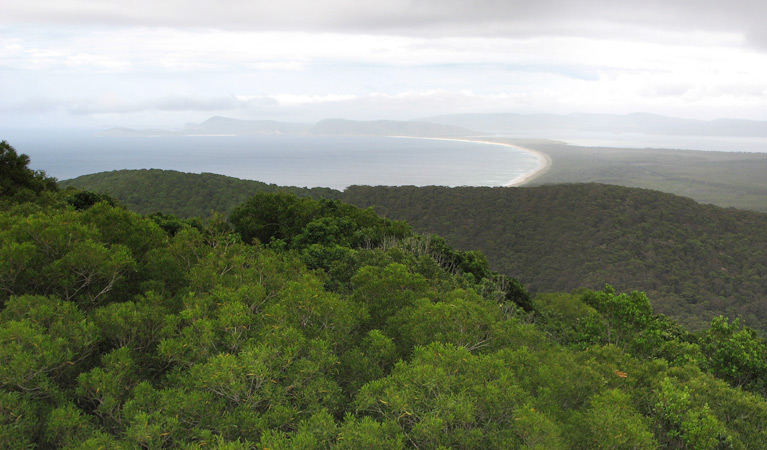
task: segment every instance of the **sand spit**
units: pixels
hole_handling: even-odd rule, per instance
[[[478,139],[466,138],[441,138],[435,137],[431,138],[427,137],[397,136],[390,136],[400,138],[425,139],[451,141],[468,142],[482,144],[495,145],[509,147],[518,150],[533,154],[537,158],[538,166],[535,170],[521,175],[509,181],[502,186],[506,187],[518,187],[530,182],[530,181],[546,172],[550,167],[552,163],[550,156],[542,152],[524,147],[514,144]]]

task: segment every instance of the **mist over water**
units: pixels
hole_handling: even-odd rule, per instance
[[[507,147],[466,142],[378,137],[211,136],[137,137],[97,137],[89,133],[25,133],[5,138],[19,152],[30,155],[32,168],[45,170],[47,174],[62,180],[97,172],[125,169],[154,168],[196,173],[208,172],[276,184],[313,187],[319,186],[341,189],[353,184],[382,185],[502,186],[521,175],[535,170],[538,166],[538,159],[532,154]]]
[[[761,137],[676,135],[661,135],[638,133],[624,133],[594,132],[575,130],[554,130],[543,132],[517,132],[506,136],[517,138],[539,138],[563,141],[573,146],[594,147],[635,148],[640,149],[644,148],[705,151],[767,153],[767,138]]]

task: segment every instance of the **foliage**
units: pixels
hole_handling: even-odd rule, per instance
[[[314,188],[286,187],[249,180],[244,180],[210,173],[194,174],[169,170],[151,169],[121,170],[85,175],[69,180],[60,181],[59,186],[66,188],[73,187],[103,195],[107,194],[122,203],[131,210],[144,214],[160,212],[177,216],[183,219],[199,218],[207,219],[214,213],[230,214],[234,207],[244,202],[257,193],[292,193],[303,197],[335,199],[339,198],[341,192],[327,188]]]
[[[612,288],[540,295],[532,301],[520,284],[494,273],[481,253],[452,250],[440,237],[413,235],[406,224],[378,218],[372,212],[333,201],[306,200],[282,195],[253,197],[230,222],[210,219],[207,226],[163,216],[144,217],[103,201],[80,209],[64,201],[20,204],[0,214],[0,288],[0,448],[215,448],[219,449],[296,448],[316,449],[373,448],[579,449],[584,448],[678,449],[762,448],[767,437],[767,402],[764,397],[766,344],[753,330],[721,317],[695,335],[652,309],[649,298],[640,292],[618,293]],[[255,230],[265,239],[246,239],[232,230]],[[259,204],[268,205],[269,214],[259,214]],[[269,216],[282,221],[269,229]]]
[[[29,168],[30,158],[25,154],[18,154],[14,148],[6,141],[0,141],[0,201],[9,200],[18,202],[29,201],[46,191],[54,192],[58,190],[55,178],[50,178],[42,171],[35,171]]]
[[[736,386],[742,386],[759,392],[763,395],[767,394],[767,342],[757,336],[754,330],[747,327],[742,327],[737,319],[731,323],[723,316],[714,318],[709,329],[702,335],[701,348],[706,357],[708,369],[713,373]]]
[[[761,214],[697,204],[688,199],[649,190],[594,184],[542,186],[534,188],[349,187],[343,192],[318,189],[282,188],[210,174],[186,174],[170,171],[148,170],[110,172],[90,175],[60,183],[108,193],[142,214],[162,211],[183,218],[210,217],[212,211],[229,212],[259,192],[290,192],[302,197],[338,199],[364,207],[375,205],[378,212],[392,218],[407,220],[419,233],[438,233],[452,246],[468,252],[478,250],[488,257],[490,269],[517,278],[534,293],[572,290],[584,286],[595,290],[608,283],[623,291],[639,290],[647,293],[657,309],[693,329],[705,329],[712,317],[721,314],[740,319],[764,334],[767,313],[762,294],[767,291],[765,262],[767,219]],[[764,158],[745,154],[718,156],[710,152],[637,151],[563,148],[553,143],[535,143],[554,156],[555,165],[538,180],[596,181],[658,189],[693,197],[705,190],[703,201],[717,203],[717,191],[765,210],[762,175]],[[329,254],[340,271],[343,248],[325,244],[305,249],[316,268]],[[663,171],[663,184],[654,178],[640,182],[630,181],[648,166]],[[336,219],[325,218],[311,233],[316,240],[321,230],[341,226]],[[713,169],[737,189],[729,194],[727,186],[709,181]],[[578,178],[564,178],[559,167],[595,173]],[[746,170],[749,185],[757,183],[762,187],[751,189],[734,174]],[[689,176],[683,180],[673,174],[689,169]],[[472,273],[471,263],[462,265],[462,271]],[[692,187],[677,186],[673,183],[692,183]],[[333,263],[321,267],[329,271]]]
[[[655,308],[695,330],[707,327],[712,317],[722,314],[736,318],[764,333],[767,320],[767,304],[764,300],[767,287],[767,214],[697,204],[689,199],[650,190],[596,184],[544,185],[532,188],[432,187],[375,187],[353,186],[344,191],[344,200],[362,207],[375,206],[375,210],[391,218],[405,220],[419,233],[438,233],[452,246],[462,250],[478,250],[487,256],[491,269],[516,277],[532,292],[568,292],[581,287],[598,289],[608,283],[620,291],[638,290],[647,293]]]
[[[112,206],[116,205],[117,201],[108,194],[102,193],[97,193],[92,191],[78,190],[73,188],[69,188],[66,190],[67,194],[66,201],[79,211],[87,209],[99,203],[104,202]]]

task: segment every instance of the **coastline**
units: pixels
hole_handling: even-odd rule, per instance
[[[548,154],[532,149],[514,144],[484,141],[483,142],[492,143],[513,148],[530,153],[535,155],[538,161],[538,167],[533,171],[522,175],[508,182],[504,187],[517,187],[525,185],[534,179],[542,175],[549,170],[552,164],[552,159]]]
[[[495,141],[467,138],[449,138],[427,137],[405,136],[389,136],[392,137],[401,138],[424,139],[449,141],[468,142],[509,147],[518,150],[532,154],[537,158],[538,163],[538,167],[533,171],[520,175],[504,184],[503,187],[520,187],[538,177],[548,171],[552,165],[552,161],[551,157],[543,152],[514,144]]]

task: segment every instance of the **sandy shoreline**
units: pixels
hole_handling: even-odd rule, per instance
[[[550,167],[552,163],[551,157],[543,152],[513,144],[494,141],[490,141],[478,139],[464,138],[448,138],[426,137],[398,136],[390,136],[393,137],[404,138],[425,139],[451,141],[467,142],[483,144],[503,146],[533,154],[537,158],[538,166],[535,170],[519,176],[502,185],[505,187],[518,187],[523,185],[546,172]]]

